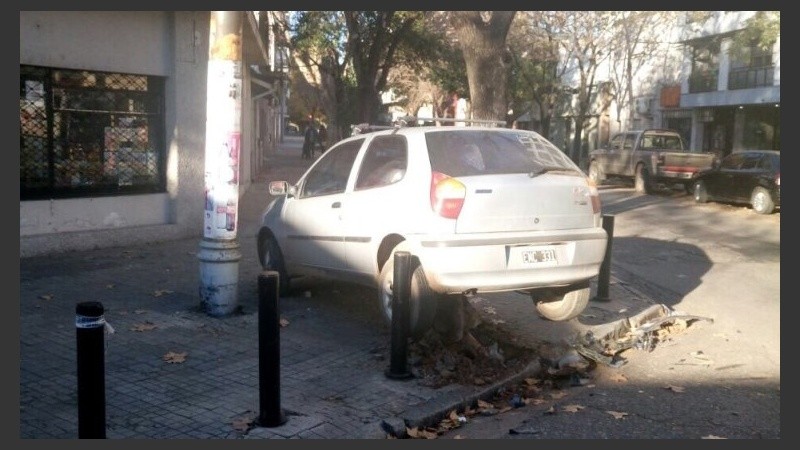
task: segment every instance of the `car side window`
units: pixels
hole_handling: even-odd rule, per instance
[[[404,136],[377,136],[371,141],[360,166],[354,190],[360,190],[390,185],[402,179],[407,169],[407,143]]]
[[[620,134],[618,134],[613,137],[610,142],[609,148],[613,150],[618,150],[622,148],[623,138],[624,140],[624,135]]]
[[[341,144],[329,149],[306,175],[301,185],[299,198],[311,197],[341,193],[345,190],[350,173],[357,154],[365,139],[359,139]]]
[[[627,134],[626,133],[625,138],[623,145],[623,149],[628,150],[632,150],[634,146],[635,136],[636,138],[635,134]]]
[[[738,154],[733,154],[729,155],[723,159],[720,165],[720,169],[738,169],[742,163],[743,159],[742,155],[737,153]]]
[[[745,169],[749,170],[758,168],[761,159],[761,155],[755,154],[746,154],[742,163],[741,169]]]

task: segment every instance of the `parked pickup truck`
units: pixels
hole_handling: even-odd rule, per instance
[[[675,130],[663,129],[648,129],[644,130],[621,132],[612,137],[608,145],[590,152],[589,157],[589,177],[598,184],[609,176],[634,180],[635,191],[649,194],[660,184],[671,186],[679,183],[683,185],[687,192],[691,192],[695,174],[704,169],[713,167],[716,157],[714,153],[689,151],[679,133]]]

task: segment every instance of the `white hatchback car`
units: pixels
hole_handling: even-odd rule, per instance
[[[431,326],[439,301],[467,294],[512,291],[529,292],[539,314],[552,321],[564,321],[578,316],[589,303],[591,279],[597,275],[604,258],[608,237],[603,227],[598,189],[562,151],[534,131],[490,127],[450,126],[414,126],[366,133],[343,139],[324,153],[293,185],[285,181],[271,181],[269,191],[276,198],[267,206],[257,240],[262,268],[278,271],[281,296],[288,293],[292,277],[312,274],[377,287],[376,301],[387,323],[391,323],[394,252],[406,251],[412,254],[409,331],[417,337]]]

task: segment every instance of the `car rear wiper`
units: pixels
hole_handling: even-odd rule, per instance
[[[527,173],[530,178],[533,178],[539,175],[550,172],[555,172],[570,173],[575,174],[577,173],[574,169],[557,166],[544,166],[536,170]]]

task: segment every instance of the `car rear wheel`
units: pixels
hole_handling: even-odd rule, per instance
[[[553,321],[566,321],[576,317],[587,307],[591,292],[591,287],[587,284],[583,284],[578,287],[565,292],[562,290],[553,290],[535,291],[530,294],[535,304],[538,313],[546,319]]]
[[[283,257],[282,253],[276,239],[268,231],[262,231],[259,235],[258,248],[261,265],[264,270],[275,271],[279,273],[279,295],[284,296],[288,295],[290,290],[290,282]]]
[[[708,200],[708,194],[705,185],[702,181],[696,181],[693,188],[693,195],[695,202],[700,203],[706,203]]]
[[[764,187],[757,187],[752,191],[751,204],[754,211],[759,214],[770,214],[775,210],[775,206],[769,192]]]
[[[417,258],[412,257],[410,263],[411,279],[409,297],[409,335],[413,338],[419,338],[432,326],[437,308],[439,295],[430,289],[422,267]],[[378,290],[378,304],[381,315],[387,324],[391,327],[392,321],[392,311],[394,276],[394,254],[403,248],[398,245],[380,270]]]
[[[643,165],[639,165],[636,169],[634,185],[636,193],[650,194],[652,191],[650,176],[648,171]]]

